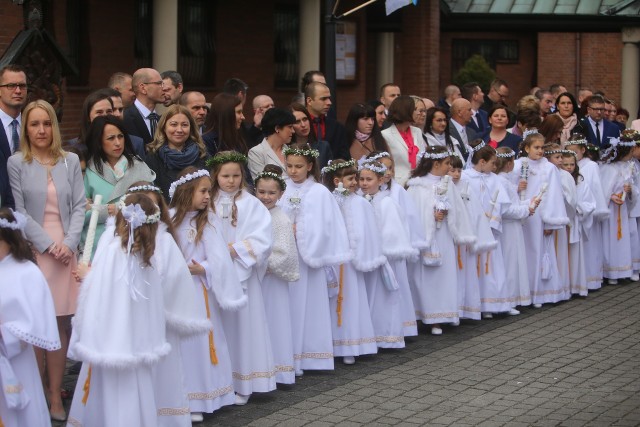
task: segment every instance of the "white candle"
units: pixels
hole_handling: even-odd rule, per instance
[[[101,203],[102,199],[102,195],[96,195],[91,208],[92,210],[88,229],[84,247],[82,259],[82,264],[89,265],[91,258],[95,236],[98,220],[99,214],[99,210]]]
[[[337,187],[337,189],[339,192],[343,192],[344,191],[344,187],[342,182],[340,182]]]
[[[529,166],[527,161],[526,160],[522,160],[521,166],[520,181],[524,181],[527,182],[528,178],[529,170]],[[527,191],[524,190],[520,191],[520,197],[521,201],[524,201],[526,196],[526,192]]]

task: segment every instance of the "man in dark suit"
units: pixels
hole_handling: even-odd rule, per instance
[[[332,105],[330,89],[327,85],[319,82],[311,82],[305,90],[306,107],[312,119],[312,125],[317,137],[318,141],[327,141],[331,149],[334,158],[350,159],[350,155],[349,146],[346,139],[346,131],[344,126],[334,119],[327,117],[327,113]]]
[[[127,107],[124,111],[124,121],[125,127],[128,133],[142,138],[145,144],[149,143],[153,140],[154,136],[160,116],[155,109],[156,105],[164,101],[163,88],[164,83],[158,71],[150,68],[144,68],[136,71],[133,76],[132,83],[136,98],[133,105]]]
[[[451,106],[455,100],[461,97],[461,92],[458,86],[450,85],[445,88],[444,93],[444,97],[439,100],[437,106],[442,108],[446,110],[447,114],[450,115],[451,113]]]
[[[481,109],[484,101],[484,94],[481,88],[477,82],[469,82],[462,86],[461,91],[462,97],[470,102],[471,110],[471,119],[467,125],[474,130],[477,136],[482,136],[489,128],[488,117],[487,112]]]
[[[589,142],[601,148],[605,148],[610,145],[609,138],[616,138],[620,136],[620,130],[618,126],[604,119],[605,105],[605,101],[603,97],[598,95],[594,95],[588,99],[587,116],[581,120],[582,127],[586,132],[586,137]]]
[[[122,120],[123,119],[124,109],[123,101],[121,95],[117,90],[109,88],[104,88],[103,90],[110,98],[113,105],[113,115],[118,118]],[[144,161],[146,153],[145,149],[144,142],[140,137],[133,135],[129,134],[129,137],[132,143],[135,153]]]
[[[0,121],[2,125],[0,133],[0,206],[5,207],[15,208],[14,201],[9,182],[7,167],[8,158],[19,149],[20,138],[19,138],[21,122],[21,111],[27,99],[27,83],[26,74],[20,65],[11,64],[0,69]]]
[[[458,98],[452,102],[450,111],[451,113],[450,124],[449,128],[451,136],[459,141],[460,143],[459,149],[466,162],[471,151],[470,144],[472,142],[478,137],[476,133],[469,125],[472,115],[470,102],[463,98]]]
[[[510,94],[509,88],[506,81],[496,77],[491,83],[489,93],[484,96],[484,102],[480,108],[489,114],[490,114],[492,109],[498,104],[506,107],[509,119],[508,127],[510,128],[514,126],[516,122],[516,114],[508,108],[507,101]]]

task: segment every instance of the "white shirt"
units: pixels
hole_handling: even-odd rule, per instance
[[[594,134],[597,138],[596,126],[600,131],[600,141],[602,144],[603,140],[603,130],[604,132],[603,120],[598,121],[600,122],[596,122],[590,117],[588,118],[589,122],[592,128]]]
[[[12,138],[12,128],[11,123],[13,122],[14,118],[10,116],[0,108],[0,119],[7,138],[8,143],[11,154],[14,154],[14,150]],[[18,121],[18,130],[17,128],[18,135],[20,135],[21,119],[21,113],[14,119]]]
[[[151,111],[146,107],[137,99],[134,102],[134,104],[141,114],[143,118],[148,130],[152,137],[154,136],[151,132],[150,120],[146,117],[153,112],[157,113],[155,110]]]
[[[451,119],[450,121],[455,127],[462,139],[463,140],[459,142],[461,142],[466,146],[468,146],[468,136],[466,132],[466,126],[464,126],[459,123],[455,120]]]

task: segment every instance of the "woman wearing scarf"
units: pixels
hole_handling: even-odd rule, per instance
[[[568,92],[561,93],[556,100],[556,107],[557,111],[556,114],[563,120],[563,126],[560,137],[560,143],[565,144],[573,133],[583,133],[582,127],[577,117],[578,105],[572,94]]]
[[[418,153],[425,150],[426,146],[421,130],[411,125],[413,121],[413,114],[415,107],[415,102],[410,96],[402,95],[394,100],[389,108],[387,120],[392,123],[390,127],[382,131],[382,134],[389,147],[389,151],[394,160],[395,166],[395,179],[399,184],[403,186],[409,178],[411,172],[416,166],[416,157]]]
[[[126,192],[130,185],[138,181],[154,182],[155,174],[134,152],[133,146],[121,120],[111,115],[96,117],[92,122],[87,133],[85,141],[87,145],[88,154],[86,174],[84,178],[85,194],[89,202],[93,201],[96,195],[102,195],[102,202],[98,208],[99,214],[92,254],[93,255],[105,226],[108,216],[115,216],[116,212],[115,207],[119,200]],[[83,248],[87,233],[91,214],[91,210],[87,210],[85,214],[85,221],[81,238],[81,248]]]
[[[168,191],[172,182],[176,180],[179,173],[188,166],[192,166],[202,169],[207,169],[205,163],[207,156],[206,148],[197,128],[194,120],[186,107],[179,105],[172,105],[166,110],[158,124],[158,130],[155,138],[147,147],[148,153],[145,160],[147,164],[156,174],[155,184],[162,190],[165,199],[169,200]]]
[[[349,150],[352,158],[357,160],[370,154],[375,151],[388,152],[389,149],[381,133],[376,121],[376,112],[374,108],[366,104],[359,103],[352,106],[348,114],[345,124],[348,141],[351,142]]]

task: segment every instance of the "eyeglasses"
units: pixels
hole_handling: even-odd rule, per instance
[[[416,113],[423,115],[421,114],[426,114],[427,112],[427,110],[425,109],[416,109],[413,111],[418,112]]]
[[[28,86],[26,83],[10,83],[6,84],[0,85],[0,88],[4,87],[10,90],[10,91],[14,91],[18,88],[21,90],[26,90]]]
[[[615,113],[618,111],[614,109],[606,109],[606,112],[609,113]]]
[[[496,92],[500,98],[506,99],[509,95],[508,93],[506,94],[501,93],[497,91]]]
[[[164,86],[164,82],[161,80],[159,81],[147,82],[143,82],[143,84],[148,85],[148,84],[152,84],[157,85],[162,87]]]

